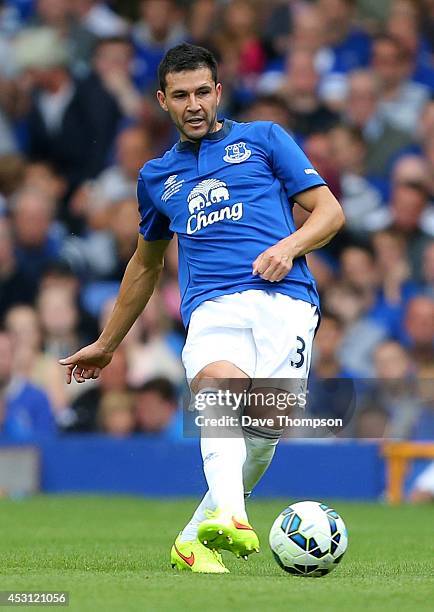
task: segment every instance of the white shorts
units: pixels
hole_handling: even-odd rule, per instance
[[[189,382],[206,366],[217,361],[230,361],[251,378],[261,379],[278,378],[307,378],[311,361],[312,344],[319,317],[316,306],[274,291],[248,290],[242,292],[221,296],[204,302],[195,309],[191,317],[189,329],[182,357]]]

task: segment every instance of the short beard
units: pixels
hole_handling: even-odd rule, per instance
[[[216,112],[210,122],[209,125],[207,132],[203,135],[201,136],[196,138],[191,136],[184,131],[176,122],[174,122],[177,127],[178,130],[189,140],[194,142],[198,142],[200,141],[211,132],[215,126],[217,121],[217,112]],[[207,119],[205,119],[205,122],[207,122]]]

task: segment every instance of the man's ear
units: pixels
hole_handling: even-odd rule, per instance
[[[167,112],[168,110],[168,108],[166,102],[166,97],[163,91],[159,90],[157,92],[157,98],[160,105],[163,110]]]
[[[221,83],[217,83],[216,85],[217,101],[217,105],[219,105],[221,99],[222,91],[222,85]]]

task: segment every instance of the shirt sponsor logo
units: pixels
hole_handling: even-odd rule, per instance
[[[308,168],[304,170],[304,171],[306,175],[318,175],[318,173],[315,169],[311,168]]]
[[[167,202],[168,199],[174,195],[179,192],[184,182],[185,179],[177,180],[178,175],[175,174],[168,177],[168,178],[164,183],[164,189],[161,198],[162,202]]]
[[[248,149],[245,142],[239,142],[239,143],[226,146],[225,149],[226,153],[222,160],[229,163],[236,164],[243,162],[250,158],[252,151]]]
[[[230,196],[229,190],[226,183],[218,179],[213,178],[202,181],[194,187],[188,196],[187,202],[190,215],[188,219],[186,228],[187,234],[191,235],[210,225],[225,219],[230,219],[237,222],[243,215],[243,204],[240,202],[230,205],[222,206],[215,208],[209,212],[206,211],[207,208],[219,205],[229,200]]]

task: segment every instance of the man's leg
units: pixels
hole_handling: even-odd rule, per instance
[[[208,518],[208,512],[217,510],[213,502],[210,492],[208,490],[207,492],[198,506],[189,522],[182,531],[180,537],[181,541],[194,541],[197,537],[199,524]]]
[[[198,506],[189,522],[183,530],[180,537],[182,541],[191,541],[197,538],[198,528],[201,523],[208,518],[208,514],[219,508],[230,508],[234,514],[240,518],[247,519],[245,511],[244,498],[244,488],[242,482],[242,470],[246,455],[246,446],[241,430],[238,435],[231,438],[207,437],[202,429],[201,444],[201,449],[204,465],[204,470],[209,489]],[[217,362],[206,367],[196,376],[191,385],[194,394],[202,393],[212,395],[218,391],[218,386],[228,379],[239,379],[244,388],[248,388],[249,380],[246,374],[228,362]],[[204,412],[209,415],[210,408]],[[223,407],[217,407],[221,413]],[[245,380],[245,385],[241,382]]]
[[[242,519],[246,519],[242,473],[243,466],[246,458],[246,448],[242,430],[240,426],[233,425],[229,427],[201,427],[201,449],[205,476],[208,484],[210,496],[214,507]],[[236,416],[236,412],[232,411],[233,404],[229,397],[219,396],[220,405],[216,405],[216,397],[220,391],[242,392],[248,388],[250,381],[247,375],[231,363],[222,361],[213,363],[203,368],[191,383],[192,393],[201,394],[204,406],[203,415],[210,418],[218,418],[224,415]]]
[[[246,457],[246,447],[242,429],[239,424],[235,425],[231,423],[228,427],[201,427],[201,448],[205,475],[209,487],[209,491],[199,506],[183,533],[182,538],[191,537],[196,531],[201,542],[213,549],[227,549],[239,556],[245,557],[252,552],[259,549],[259,543],[256,535],[248,523],[245,508],[243,477],[243,467]],[[250,379],[246,374],[229,362],[216,362],[204,368],[194,379],[191,386],[194,393],[201,396],[201,402],[204,407],[203,414],[205,418],[218,418],[222,416],[239,417],[233,410],[234,404],[230,396],[226,397],[222,392],[228,390],[232,393],[244,393],[250,384]],[[206,518],[201,521],[204,514]]]
[[[249,430],[244,432],[244,437],[246,448],[246,459],[243,466],[243,481],[244,499],[249,496],[271,463],[280,435],[279,431],[268,438],[263,437],[263,432],[258,430],[253,433]],[[216,510],[216,506],[209,491],[208,491],[195,511],[189,522],[183,530],[181,536],[181,540],[185,541],[194,540],[197,536],[199,526],[201,522],[208,518],[208,512]]]
[[[246,499],[252,492],[270,465],[272,460],[279,440],[281,436],[281,431],[277,430],[258,428],[248,428],[244,433],[246,448],[246,460],[243,466],[243,482],[245,495]]]

